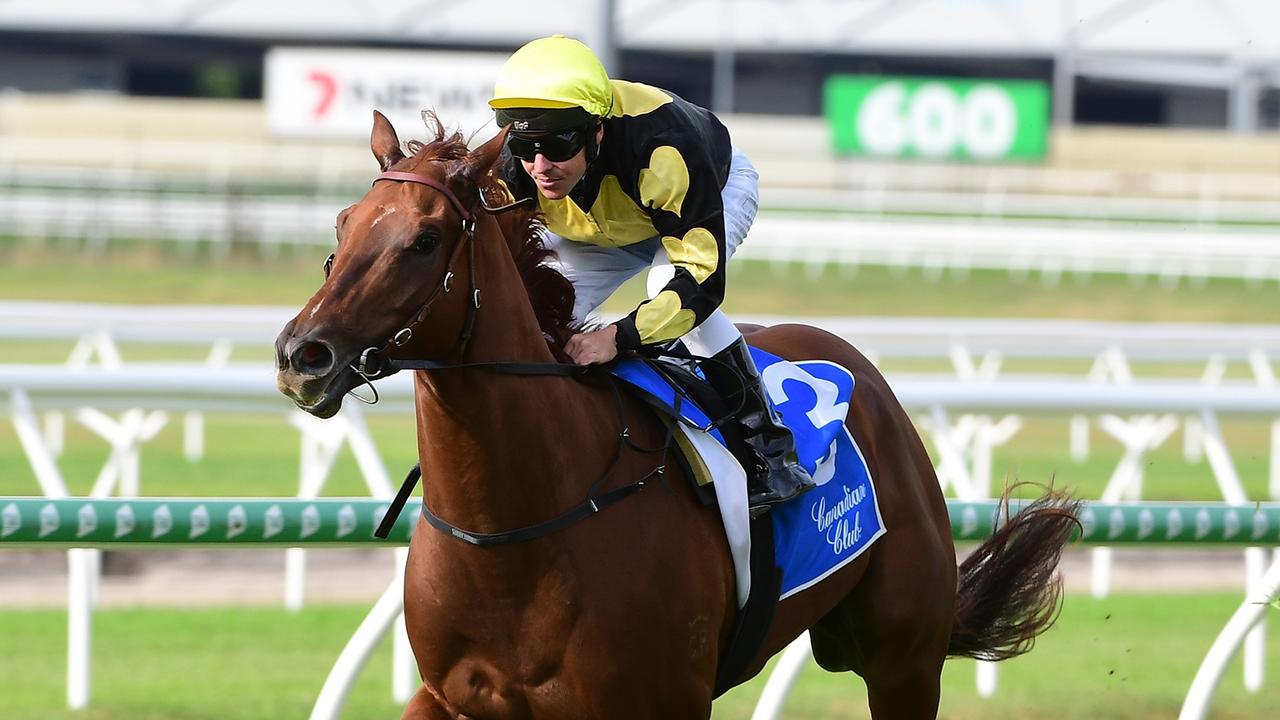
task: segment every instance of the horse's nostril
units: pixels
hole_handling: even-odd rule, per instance
[[[322,375],[328,372],[333,363],[333,355],[326,345],[318,342],[304,342],[295,349],[291,358],[291,363],[295,370],[312,375]]]

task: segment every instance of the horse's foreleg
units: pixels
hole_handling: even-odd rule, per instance
[[[422,685],[410,700],[402,716],[402,720],[453,720],[454,716],[449,713],[435,698],[425,685]]]

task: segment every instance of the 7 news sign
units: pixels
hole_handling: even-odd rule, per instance
[[[493,53],[396,51],[392,50],[355,50],[324,48],[274,48],[267,53],[264,90],[268,127],[273,134],[298,137],[367,138],[371,130],[372,110],[382,111],[405,137],[422,137],[421,110],[434,110],[447,128],[457,128],[466,136],[493,123],[493,113],[487,104],[506,55]]]
[[[1036,81],[868,76],[832,76],[825,85],[824,109],[831,127],[836,151],[876,157],[993,161],[1042,159],[1047,152],[1050,99],[1048,84]]]

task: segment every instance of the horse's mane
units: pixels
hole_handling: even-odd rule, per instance
[[[564,343],[581,328],[572,318],[575,295],[572,283],[549,262],[555,258],[555,252],[545,247],[543,232],[545,228],[536,204],[528,203],[494,215],[515,263],[540,328],[557,354],[561,354]],[[412,140],[405,144],[410,156],[403,163],[416,167],[428,160],[461,161],[448,163],[448,180],[452,183],[469,168],[465,164],[470,155],[467,139],[459,132],[447,133],[441,121],[432,112],[423,112],[423,118],[429,132],[434,130],[435,138],[428,142]],[[502,199],[511,197],[491,168],[481,176],[478,189],[488,204],[504,204]]]

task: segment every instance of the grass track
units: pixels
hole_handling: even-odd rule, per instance
[[[1236,280],[1212,280],[1199,287],[1166,288],[1152,281],[1130,281],[1127,277],[1098,275],[1086,280],[1069,275],[1056,286],[1044,286],[1034,274],[1021,282],[1002,272],[978,271],[928,282],[920,272],[867,267],[852,273],[830,269],[816,277],[798,265],[777,268],[757,263],[735,263],[731,266],[726,311],[805,315],[855,315],[977,317],[1049,317],[1106,319],[1122,321],[1280,322],[1280,290],[1274,281],[1253,289]],[[162,246],[127,246],[100,254],[58,251],[0,242],[0,299],[61,300],[147,304],[232,304],[300,306],[321,283],[320,265],[328,248],[293,248],[269,259],[250,253],[217,261],[197,256],[184,256]],[[638,300],[642,286],[634,281],[622,289],[610,306],[623,310]]]
[[[274,720],[305,717],[335,656],[364,613],[364,608],[313,605],[295,616],[278,609],[104,610],[95,614],[95,673],[92,708],[79,714],[64,710],[66,614],[57,610],[0,612],[0,717],[10,720]],[[1175,717],[1201,657],[1239,600],[1232,593],[1170,596],[1139,595],[1114,597],[1101,601],[1075,594],[1068,597],[1058,626],[1043,637],[1032,654],[1001,664],[998,695],[989,701],[976,697],[972,661],[952,660],[946,666],[941,717],[953,720],[996,720],[1034,718],[1098,720]],[[792,720],[843,720],[867,717],[862,681],[849,674],[832,675],[812,666],[803,675],[790,700],[786,717]],[[1223,681],[1214,708],[1214,720],[1271,719],[1280,703],[1280,634],[1269,635],[1266,686],[1258,696],[1243,692],[1238,662]],[[399,708],[389,700],[389,643],[383,643],[355,688],[344,718],[398,717]],[[714,720],[747,719],[765,679],[761,677],[727,695],[716,703]]]

